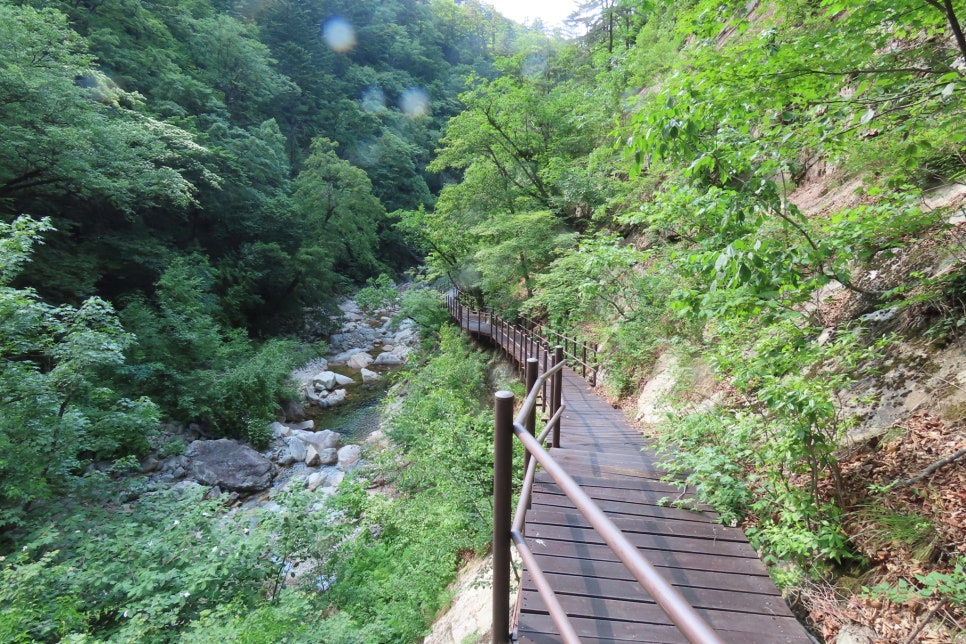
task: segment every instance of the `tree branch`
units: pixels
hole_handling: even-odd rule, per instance
[[[888,486],[888,490],[900,487],[908,487],[923,480],[942,468],[966,456],[966,448],[962,448],[956,452],[933,463],[927,467],[915,476],[908,479],[898,479]]]

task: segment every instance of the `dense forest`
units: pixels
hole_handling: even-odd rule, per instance
[[[833,639],[847,620],[868,625],[882,641],[904,641],[920,622],[941,628],[933,642],[964,628],[966,550],[962,477],[965,381],[942,387],[929,414],[896,418],[858,442],[881,391],[868,388],[904,367],[936,372],[925,352],[958,349],[966,316],[962,219],[966,170],[964,6],[952,1],[772,0],[587,0],[572,18],[576,38],[516,26],[476,0],[0,0],[0,639],[7,641],[416,641],[447,600],[445,589],[466,553],[485,551],[488,520],[486,358],[446,327],[433,291],[414,290],[402,307],[424,330],[424,348],[387,427],[396,448],[350,478],[322,508],[309,492],[288,495],[285,512],[253,519],[186,491],[151,489],[136,472],[145,453],[185,447],[156,444],[160,422],[198,423],[210,436],[232,436],[263,447],[280,402],[292,397],[290,371],[320,352],[337,299],[383,273],[442,288],[459,286],[510,318],[522,314],[601,346],[604,390],[616,400],[632,398],[651,374],[671,365],[678,383],[663,416],[645,428],[665,449],[667,465],[729,522],[742,525],[817,633]],[[909,436],[936,436],[926,456],[903,460]],[[304,584],[283,583],[290,564],[319,568]],[[932,462],[939,478],[915,477]]]

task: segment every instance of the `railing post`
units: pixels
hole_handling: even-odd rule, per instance
[[[514,395],[508,391],[498,391],[494,397],[495,428],[494,435],[494,471],[493,488],[494,492],[493,555],[493,565],[492,628],[494,644],[504,644],[510,640],[510,613],[509,606],[510,584],[510,546],[512,479],[512,448]]]
[[[534,388],[538,377],[538,371],[539,363],[537,358],[530,357],[526,361],[526,373],[525,377],[526,395],[528,396]],[[535,436],[536,420],[536,405],[534,404],[531,409],[525,420],[525,428],[530,434]],[[527,450],[524,456],[524,461],[523,472],[525,477],[531,456]]]
[[[561,369],[554,375],[553,396],[553,400],[550,413],[555,414],[560,407],[562,402],[562,392],[563,370]],[[558,422],[554,427],[552,434],[552,447],[560,447],[560,428],[561,422]],[[563,360],[564,354],[564,347],[558,344],[555,348],[554,363],[554,367]]]
[[[547,380],[544,380],[542,386],[541,407],[541,411],[545,414],[549,406],[547,399]],[[549,345],[543,341],[542,345],[538,345],[543,349],[543,372],[546,373],[548,369],[548,351]]]
[[[586,379],[587,361],[587,355],[586,344],[582,342],[582,377]]]

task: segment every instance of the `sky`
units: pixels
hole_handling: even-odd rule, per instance
[[[578,4],[578,0],[483,0],[488,4],[492,5],[500,13],[508,18],[521,23],[530,22],[537,18],[541,18],[547,27],[561,26],[565,18],[572,13]]]

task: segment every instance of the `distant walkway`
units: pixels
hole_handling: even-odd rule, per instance
[[[549,450],[553,457],[725,641],[740,644],[810,643],[814,641],[794,617],[741,530],[716,523],[717,516],[707,508],[697,511],[674,508],[673,501],[691,498],[678,487],[660,481],[663,474],[655,464],[655,456],[639,432],[632,427],[621,412],[610,407],[574,370],[564,369],[562,396],[566,407],[562,421],[560,447]],[[526,540],[583,642],[688,642],[546,473],[538,472],[525,530]],[[516,630],[518,641],[544,643],[561,641],[528,572],[524,569],[517,607]],[[470,313],[458,322],[466,331],[499,344],[518,364],[526,358],[527,343]]]

